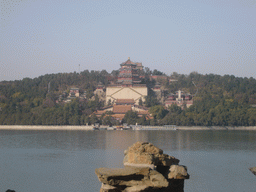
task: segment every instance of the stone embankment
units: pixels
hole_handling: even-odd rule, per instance
[[[189,179],[189,175],[185,166],[179,165],[179,160],[174,157],[164,154],[162,150],[156,147],[152,144],[147,142],[137,142],[123,152],[125,156],[123,161],[124,165],[124,168],[97,168],[95,172],[99,180],[102,184],[100,192],[151,192],[159,192],[157,191],[166,192],[174,191],[177,192],[184,192],[184,180]]]
[[[77,130],[81,131],[85,130],[85,131],[89,130],[93,130],[94,126],[88,125],[62,125],[58,126],[54,125],[0,125],[0,130]],[[200,130],[255,130],[256,132],[256,126],[252,126],[230,127],[218,127],[214,126],[210,127],[198,126],[174,126],[170,127],[162,126],[133,126],[134,131],[135,130],[195,130],[193,131]],[[106,125],[101,125],[100,128],[104,130],[104,128],[106,129],[110,127]]]
[[[93,130],[93,126],[88,126],[84,125],[80,126],[79,124],[79,126],[73,125],[75,126],[70,125],[66,126],[60,125],[62,126],[46,125],[0,125],[0,130]]]

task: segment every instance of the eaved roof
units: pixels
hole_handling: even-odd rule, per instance
[[[121,65],[137,65],[129,59],[131,58],[129,56],[128,59],[126,62],[121,63]]]
[[[147,110],[148,112],[149,108],[146,108],[148,107],[138,105],[134,105],[134,107],[145,110]]]
[[[128,111],[132,110],[132,106],[130,105],[113,105],[113,113],[118,114],[124,114]]]
[[[137,66],[140,67],[142,66],[142,63],[136,63]]]
[[[111,116],[117,119],[123,119],[125,115],[126,114],[115,114],[111,115]]]
[[[97,115],[101,115],[105,113],[107,111],[101,110],[99,110],[94,113]]]
[[[149,111],[138,111],[138,115],[149,115],[150,114]]]

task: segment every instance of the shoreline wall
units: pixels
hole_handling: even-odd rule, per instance
[[[83,126],[77,125],[78,126],[73,125],[61,126],[56,126],[48,125],[50,126],[44,125],[0,125],[0,130],[93,130],[93,126]],[[234,127],[222,126],[224,127],[211,126],[213,127],[199,126],[175,126],[175,129],[178,130],[255,130],[256,132],[256,126],[248,126]],[[152,130],[150,129],[159,130],[164,130],[166,129],[162,126],[139,126],[144,130]],[[101,125],[100,127],[103,128],[107,128],[108,126]]]
[[[174,126],[170,128],[172,128],[178,130],[256,130],[256,126],[240,126],[236,127],[226,126]],[[162,126],[140,126],[140,128],[144,130],[151,129],[158,130],[156,129],[163,130],[168,130],[168,127],[167,129]]]
[[[93,130],[93,126],[56,126],[48,125],[50,126],[44,125],[0,125],[0,130]]]

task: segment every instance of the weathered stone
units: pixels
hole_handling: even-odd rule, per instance
[[[255,176],[256,174],[256,167],[253,167],[248,169],[251,171]]]
[[[112,186],[121,185],[130,186],[137,185],[141,185],[145,182],[143,180],[145,175],[149,175],[150,169],[148,168],[136,168],[127,167],[123,168],[100,168],[96,169],[95,172],[98,177],[98,178],[102,183],[107,184]]]
[[[102,183],[102,185],[100,191],[101,192],[120,192],[121,190],[113,186],[111,186],[107,184]]]
[[[97,175],[100,182],[102,182],[102,186],[100,192],[168,192],[172,191],[179,192],[184,192],[184,180],[189,178],[186,167],[178,165],[179,160],[163,153],[163,151],[152,144],[148,143],[137,142],[133,145],[127,150],[125,152],[124,164],[125,168],[120,168],[116,169],[110,168],[99,168],[95,170],[96,175]]]
[[[179,163],[179,160],[174,157],[165,154],[164,155],[162,150],[156,147],[152,144],[147,142],[137,142],[126,150],[125,149],[124,155],[125,153],[124,162],[124,163],[141,164],[152,164],[158,166],[158,165],[163,166],[168,166]]]
[[[163,175],[155,170],[151,170],[150,173],[149,178],[150,176],[150,180],[152,184],[151,186],[160,188],[165,187],[166,187],[170,184],[168,182]]]
[[[152,144],[147,142],[137,142],[134,144],[126,150],[124,151],[125,155],[130,152],[135,152],[140,153],[147,152],[153,154],[163,154],[163,151],[160,149],[156,147]]]
[[[157,169],[156,168],[156,166],[152,164],[137,164],[125,162],[124,165],[126,167],[132,167],[137,168],[135,167],[140,168],[142,168],[145,167],[143,168],[147,167],[153,170]]]
[[[187,179],[189,178],[189,174],[187,172],[187,168],[185,166],[179,165],[171,165],[169,170],[168,179]]]
[[[155,170],[151,170],[150,168],[138,168],[126,167],[121,169],[101,168],[96,169],[95,172],[101,182],[108,185],[113,186],[131,186],[144,185],[150,187],[157,187],[159,188],[168,186],[168,182],[164,176],[160,173]]]
[[[147,185],[138,185],[136,186],[128,187],[123,191],[126,192],[141,192],[145,191],[148,187]]]

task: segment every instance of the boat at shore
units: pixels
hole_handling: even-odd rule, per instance
[[[130,126],[125,125],[127,126],[123,126],[122,130],[132,130],[132,127]]]
[[[99,127],[93,126],[92,130],[100,130]]]
[[[122,125],[124,126],[116,126],[116,130],[132,130],[132,127],[127,125]]]
[[[116,126],[116,130],[123,130],[123,126]]]
[[[158,126],[150,126],[134,125],[117,125],[119,126],[111,127],[101,127],[95,126],[94,125],[93,130],[168,130],[173,131],[178,130],[176,125],[172,125]]]

